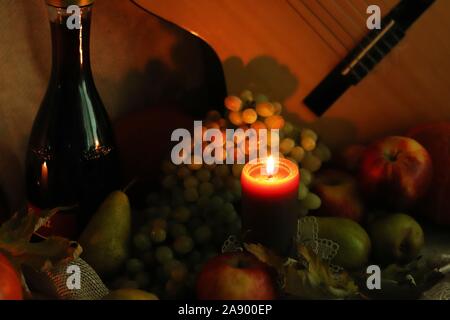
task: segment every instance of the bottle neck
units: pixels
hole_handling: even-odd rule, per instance
[[[67,13],[66,9],[49,6],[49,13],[51,30],[52,46],[52,77],[57,80],[70,79],[73,81],[92,78],[90,63],[90,36],[91,16],[92,6],[88,6],[80,8],[80,12],[79,19],[80,23],[79,28],[76,27],[71,30],[68,26],[68,19],[70,24],[74,22],[74,18],[73,13]]]

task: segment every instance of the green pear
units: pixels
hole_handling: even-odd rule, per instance
[[[131,224],[131,211],[128,197],[123,191],[114,191],[107,197],[93,216],[84,231],[81,235],[79,241],[83,249],[82,258],[93,267],[96,272],[103,278],[107,278],[117,273],[128,256],[128,252]]]
[[[371,248],[371,242],[367,233],[359,224],[352,220],[346,218],[328,217],[317,217],[319,232],[319,238],[332,240],[340,246],[337,254],[331,262],[348,270],[354,270],[362,268],[367,264]]]
[[[369,233],[371,237],[373,245],[374,257],[377,261],[383,264],[398,263],[408,263],[417,257],[424,244],[424,234],[421,227],[411,216],[400,213],[395,214],[385,215],[374,220],[369,226]]]

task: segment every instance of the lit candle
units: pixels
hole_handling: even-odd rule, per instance
[[[48,169],[46,161],[44,161],[41,168],[41,187],[44,192],[46,192],[48,187]]]
[[[256,243],[260,243],[274,250],[280,254],[287,254],[291,248],[297,227],[297,214],[295,211],[295,206],[298,192],[299,180],[299,171],[297,165],[286,159],[281,159],[275,160],[272,156],[256,163],[249,163],[244,166],[241,177],[242,191],[242,217],[243,231],[245,234],[245,241]]]

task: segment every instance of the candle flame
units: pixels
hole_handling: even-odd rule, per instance
[[[266,165],[266,171],[267,175],[272,176],[275,172],[275,161],[272,155],[268,157]]]

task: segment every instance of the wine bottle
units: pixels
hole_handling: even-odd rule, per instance
[[[111,125],[106,111],[95,86],[91,70],[89,49],[91,18],[93,0],[46,0],[48,6],[52,44],[52,69],[48,88],[35,120],[29,140],[26,162],[26,178],[28,201],[31,208],[39,214],[40,210],[72,205],[74,209],[59,212],[36,233],[42,236],[57,235],[75,238],[79,235],[93,213],[109,192],[117,188],[120,183],[118,157]],[[68,5],[77,5],[78,11],[67,10]]]

